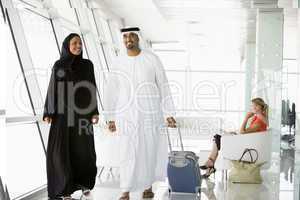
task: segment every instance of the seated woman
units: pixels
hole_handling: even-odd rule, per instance
[[[252,104],[252,111],[247,113],[240,129],[239,133],[242,134],[247,134],[257,132],[266,131],[268,126],[268,106],[264,101],[262,98],[255,98],[251,100]],[[205,165],[200,166],[201,169],[206,170],[206,174],[203,175],[204,178],[208,178],[211,174],[215,173],[216,169],[214,167],[215,160],[217,159],[221,144],[221,135],[217,134],[215,135],[214,136],[214,141],[212,150],[205,164]],[[247,126],[248,122],[251,118],[251,121],[248,127]]]

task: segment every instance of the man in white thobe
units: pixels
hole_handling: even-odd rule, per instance
[[[143,198],[153,198],[152,184],[156,181],[162,181],[165,179],[167,159],[167,146],[165,142],[163,146],[160,137],[160,127],[166,122],[169,127],[176,127],[176,122],[174,118],[174,106],[165,72],[162,64],[159,58],[152,52],[148,50],[141,49],[139,44],[140,40],[140,35],[139,28],[126,28],[121,30],[123,37],[123,42],[126,48],[127,54],[118,56],[112,66],[108,80],[107,90],[105,93],[105,100],[104,104],[106,112],[106,119],[110,131],[119,133],[121,137],[120,152],[120,186],[123,193],[119,200],[129,200],[129,195],[131,191],[143,190]]]

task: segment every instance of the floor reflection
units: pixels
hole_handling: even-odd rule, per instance
[[[296,198],[295,183],[295,171],[296,167],[295,162],[295,140],[293,139],[295,134],[283,130],[282,133],[280,149],[280,199],[293,199],[297,200],[300,198]]]
[[[281,148],[281,161],[280,172],[284,174],[284,178],[287,182],[292,183],[293,183],[294,169],[295,165],[295,153],[294,149],[290,149],[290,148],[287,149]]]
[[[276,199],[285,200],[299,200],[300,182],[300,150],[296,151],[294,149],[289,143],[282,141],[281,144],[280,153],[274,153],[274,158],[270,169],[266,170],[262,170],[262,176],[264,180],[263,184],[232,184],[222,180],[222,173],[218,170],[215,176],[209,177],[211,179],[203,180],[202,187],[201,200],[278,200]],[[119,189],[119,183],[112,179],[109,171],[103,173],[104,182],[98,182],[94,190],[93,191],[95,199],[108,200],[117,200],[121,192]],[[167,182],[156,183],[153,188],[156,194],[154,200],[195,200],[195,195],[184,194],[186,195],[176,194],[168,195],[168,186]],[[132,193],[131,200],[142,200],[141,192]],[[76,192],[73,196],[76,200],[80,198],[80,192]],[[46,195],[41,198],[37,198],[36,200],[46,199]]]

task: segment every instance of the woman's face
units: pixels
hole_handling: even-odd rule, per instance
[[[252,103],[252,107],[250,108],[252,108],[252,112],[255,113],[261,113],[262,111],[262,106],[259,105],[255,103]]]
[[[69,48],[70,52],[74,55],[80,55],[82,50],[82,43],[80,37],[76,36],[74,37],[70,40]]]

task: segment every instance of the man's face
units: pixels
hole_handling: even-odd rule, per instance
[[[123,34],[123,41],[126,48],[130,50],[131,49],[138,48],[139,44],[139,38],[137,34],[131,32]]]

